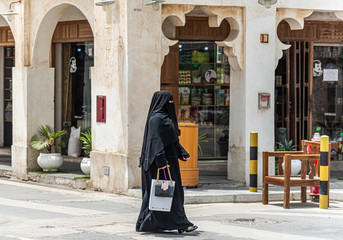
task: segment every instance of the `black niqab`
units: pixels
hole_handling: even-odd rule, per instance
[[[168,91],[157,91],[153,95],[147,118],[145,128],[141,153],[140,160],[140,165],[138,166],[143,166],[146,171],[154,157],[153,155],[164,147],[155,142],[153,146],[151,146],[155,149],[151,149],[150,146],[147,146],[148,141],[148,137],[153,138],[160,137],[162,142],[166,145],[171,141],[178,141],[177,136],[181,135],[178,127],[176,115],[175,110],[174,103],[169,103],[169,101],[173,101],[173,95]],[[162,125],[158,128],[160,132],[153,131],[149,131],[149,125],[154,123],[153,122],[149,124],[153,115],[158,113],[165,115],[166,121],[169,117],[171,119],[175,129],[176,137],[164,134],[162,132],[170,132],[170,125],[166,123]]]

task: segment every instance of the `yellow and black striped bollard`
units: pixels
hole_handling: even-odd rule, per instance
[[[329,169],[328,164],[329,158],[328,160],[329,154],[329,137],[324,135],[325,136],[321,136],[320,149],[321,153],[320,158],[320,201],[319,205],[321,209],[327,209],[329,204],[328,192],[329,182]]]
[[[258,133],[256,132],[250,132],[250,192],[257,192],[257,166],[258,148]]]

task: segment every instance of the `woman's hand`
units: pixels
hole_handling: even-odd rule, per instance
[[[191,158],[190,157],[186,158],[187,157],[183,156],[183,160],[186,161],[187,161]]]
[[[170,167],[170,165],[167,165],[158,169],[164,169],[168,167]]]

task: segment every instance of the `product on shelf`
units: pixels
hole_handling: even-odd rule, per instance
[[[189,106],[180,106],[179,109],[179,117],[180,121],[190,121],[191,119],[191,107]]]
[[[195,77],[197,76],[193,76],[193,83],[201,83],[201,76]]]
[[[207,82],[214,83],[216,80],[217,76],[216,72],[212,69],[210,69],[206,71],[205,75],[205,79]]]
[[[217,67],[217,84],[223,84],[224,82],[224,71],[223,67],[219,67],[221,66]]]
[[[190,92],[190,88],[188,87],[181,87],[179,88],[180,104],[183,105],[189,105]]]
[[[180,85],[191,84],[191,71],[189,70],[180,70],[179,73],[179,83]]]
[[[179,54],[179,59],[180,63],[191,63],[192,59],[192,52],[190,51],[180,51]]]
[[[225,95],[225,89],[218,89],[217,92],[216,98],[217,102],[216,105],[225,105],[225,98],[226,100]]]
[[[229,106],[230,104],[230,90],[228,89],[226,89],[225,94],[225,106]]]
[[[192,63],[203,63],[210,62],[210,57],[209,52],[205,52],[193,51],[192,54]]]
[[[202,104],[205,105],[213,105],[213,96],[212,98],[213,94],[211,93],[203,93],[202,96]]]
[[[201,88],[200,90],[199,88],[197,93],[197,89],[193,87],[191,93],[191,105],[200,105],[201,103]]]

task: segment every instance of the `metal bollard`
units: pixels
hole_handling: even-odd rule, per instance
[[[257,192],[257,166],[258,148],[258,133],[256,132],[250,132],[250,189],[249,187],[250,192]]]
[[[328,160],[329,154],[329,137],[324,135],[325,136],[321,136],[320,149],[321,153],[320,158],[320,194],[319,205],[321,209],[327,209],[329,204],[328,192],[329,182],[329,169],[328,164],[329,158]]]

